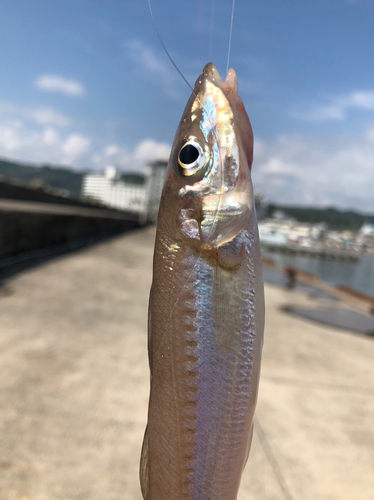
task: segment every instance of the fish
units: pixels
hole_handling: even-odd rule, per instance
[[[264,297],[260,248],[251,175],[253,155],[253,131],[244,105],[238,94],[238,83],[235,71],[230,68],[224,81],[213,64],[205,66],[188,101],[177,129],[168,164],[159,210],[154,253],[153,274],[149,305],[148,343],[150,373],[150,394],[147,425],[141,454],[140,481],[144,500],[235,500],[250,449],[259,382],[264,325]]]

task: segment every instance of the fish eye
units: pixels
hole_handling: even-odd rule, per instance
[[[178,162],[184,175],[190,176],[194,174],[199,170],[206,165],[209,159],[209,153],[206,148],[195,139],[190,139],[183,145],[179,153],[178,158]]]
[[[194,144],[188,143],[181,149],[181,150],[179,154],[179,159],[180,163],[187,165],[189,165],[195,162],[198,158],[200,154],[199,150]]]

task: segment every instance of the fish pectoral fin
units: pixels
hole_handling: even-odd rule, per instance
[[[216,229],[212,234],[208,233],[207,243],[213,247],[218,248],[230,242],[235,239],[237,235],[241,233],[248,224],[251,217],[251,211],[247,208],[240,213],[227,217],[222,217],[222,222],[215,222]]]
[[[231,270],[235,270],[241,265],[245,251],[243,242],[240,247],[235,251],[230,250],[223,248],[218,248],[217,253],[217,259],[220,266],[225,269]]]
[[[243,467],[243,470],[248,460],[251,446],[253,437],[254,428],[254,424],[252,423],[251,429],[250,433],[247,447],[246,456]]]
[[[145,432],[142,449],[141,453],[140,468],[140,479],[141,489],[142,495],[144,500],[149,500],[149,466],[148,453],[149,445],[148,447],[149,437],[148,427],[147,425]]]
[[[148,313],[148,333],[147,337],[148,349],[148,357],[149,365],[151,368],[152,364],[152,357],[151,338],[151,323],[152,325],[151,317],[151,313],[152,293],[152,286],[151,289],[149,298]]]

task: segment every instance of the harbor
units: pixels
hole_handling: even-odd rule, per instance
[[[263,241],[262,247],[265,251],[272,252],[276,252],[289,255],[297,255],[323,259],[344,261],[353,262],[357,262],[359,259],[359,253],[345,250],[328,248],[296,245],[291,245],[287,244],[281,245],[274,245],[264,242]]]
[[[301,256],[324,260],[351,262],[357,262],[362,254],[374,254],[374,224],[363,223],[354,230],[342,229],[338,230],[330,226],[325,222],[301,222],[292,217],[288,216],[281,210],[277,210],[269,216],[266,204],[262,195],[258,194],[256,198],[256,207],[259,214],[259,231],[262,249],[266,252],[295,256]],[[344,225],[348,225],[347,220]]]
[[[146,421],[149,384],[147,348],[147,306],[151,280],[154,228],[146,227],[36,265],[7,277],[0,288],[1,395],[0,432],[2,455],[0,462],[0,499],[11,500],[141,500],[138,472],[141,444]],[[319,292],[300,278],[294,288],[288,290],[266,263],[265,267],[266,325],[261,379],[252,449],[243,476],[238,500],[352,500],[371,500],[374,487],[374,436],[372,422],[374,411],[374,373],[372,367],[374,340],[370,335],[356,333],[349,329],[333,327],[291,312],[287,308],[322,310],[336,306],[347,311],[358,311],[356,304],[349,298],[331,297],[329,291]]]
[[[269,252],[263,247],[262,252],[265,259],[270,261],[281,268],[291,267],[297,269],[301,272],[309,273],[317,278],[333,287],[343,286],[362,294],[374,297],[374,256],[370,254],[361,254],[359,260],[341,260],[321,259],[307,255],[289,254],[285,254],[278,252]]]

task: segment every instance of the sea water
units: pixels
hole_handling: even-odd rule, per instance
[[[362,254],[357,262],[349,262],[294,255],[290,255],[273,252],[263,252],[261,253],[281,265],[294,267],[319,276],[322,280],[332,285],[344,285],[363,293],[374,297],[374,255],[370,254]]]

